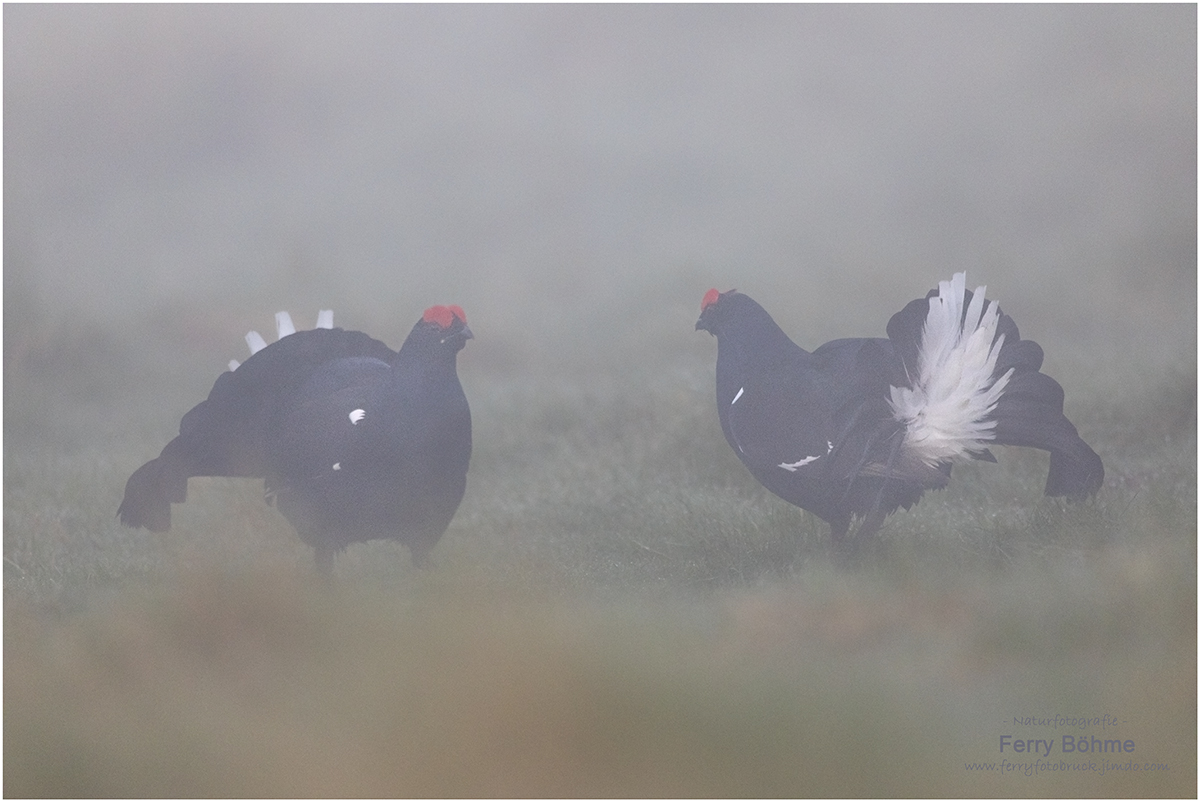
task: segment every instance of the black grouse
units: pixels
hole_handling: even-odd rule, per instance
[[[717,336],[716,393],[719,420],[727,441],[755,478],[773,493],[829,522],[835,551],[849,555],[878,530],[889,513],[915,504],[926,490],[944,487],[949,481],[952,463],[966,459],[995,460],[988,445],[1032,446],[1051,453],[1045,494],[1080,499],[1096,493],[1103,483],[1103,464],[1063,413],[1064,390],[1055,380],[1039,372],[1044,354],[1038,343],[1020,338],[1016,324],[994,302],[984,302],[984,288],[965,290],[966,273],[959,273],[922,299],[912,301],[888,321],[887,338],[836,339],[809,353],[794,344],[760,305],[744,294],[711,290],[704,296],[697,328]],[[848,535],[852,518],[862,519],[853,539]]]
[[[182,417],[179,436],[129,478],[118,514],[123,524],[161,532],[170,529],[170,504],[185,501],[190,476],[264,477],[267,496],[314,550],[319,572],[330,573],[335,553],[354,542],[391,538],[407,544],[418,566],[447,528],[463,496],[472,444],[470,410],[456,372],[456,355],[473,336],[460,306],[435,306],[425,310],[398,352],[360,332],[332,328],[332,312],[321,312],[316,329],[296,332],[286,312],[276,315],[280,339],[267,347],[256,331],[246,335],[253,355],[218,378],[207,398]]]

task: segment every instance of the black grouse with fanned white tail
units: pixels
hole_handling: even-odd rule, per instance
[[[756,479],[775,494],[830,523],[835,549],[848,553],[877,531],[888,514],[916,503],[925,491],[947,485],[953,463],[969,459],[994,461],[989,445],[1029,446],[1051,454],[1045,494],[1080,499],[1096,493],[1103,483],[1103,464],[1063,413],[1064,391],[1055,380],[1039,372],[1044,354],[1038,343],[1020,338],[1016,324],[993,302],[984,301],[984,287],[968,292],[963,272],[922,298],[911,302],[889,320],[886,338],[835,339],[810,353],[795,345],[757,302],[735,291],[706,293],[696,328],[717,336],[716,395],[720,422],[727,441]],[[862,520],[852,540],[848,533],[853,518]]]
[[[276,316],[280,339],[268,346],[255,331],[246,336],[253,355],[218,378],[207,398],[182,417],[179,436],[129,478],[118,514],[123,524],[161,532],[170,529],[171,504],[185,501],[189,476],[259,477],[265,479],[267,495],[315,552],[318,569],[328,574],[335,554],[353,542],[390,538],[408,544],[415,562],[421,564],[449,524],[463,496],[471,450],[471,413],[455,369],[457,354],[472,335],[460,306],[435,306],[427,309],[397,352],[362,333],[332,327],[332,312],[321,312],[317,329],[297,332],[285,312]]]

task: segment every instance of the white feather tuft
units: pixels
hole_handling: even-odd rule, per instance
[[[277,339],[281,339],[295,333],[296,329],[288,311],[280,311],[275,314]],[[256,331],[250,331],[244,336],[252,355],[265,348],[267,344],[262,336]],[[316,328],[332,329],[333,325],[333,310],[319,310]],[[237,370],[239,363],[235,360],[231,360],[229,364],[229,371]]]
[[[996,335],[999,320],[998,304],[984,301],[985,287],[977,288],[964,316],[965,273],[956,273],[950,282],[940,282],[938,295],[930,299],[918,357],[918,374],[910,387],[892,387],[889,401],[895,418],[906,425],[904,448],[928,465],[957,460],[984,449],[994,437],[995,421],[989,419],[1012,374],[1011,369],[998,379],[992,376],[1005,337]]]
[[[287,311],[278,311],[275,316],[276,321],[277,339],[281,339],[292,334],[296,331],[295,327],[291,318]]]
[[[266,343],[262,336],[256,331],[252,330],[245,335],[245,339],[249,347],[251,355],[256,353],[266,347]]]

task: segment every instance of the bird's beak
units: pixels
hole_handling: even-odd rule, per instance
[[[450,341],[457,339],[459,343],[456,350],[463,348],[467,340],[475,338],[468,326],[464,325],[462,329],[452,333],[448,333],[441,338],[440,342],[444,344]]]

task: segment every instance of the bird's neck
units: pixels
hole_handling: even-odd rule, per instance
[[[794,364],[798,360],[806,360],[809,354],[794,343],[763,309],[751,309],[732,324],[725,326],[718,340],[718,364],[737,365],[744,371],[751,374],[775,371]]]
[[[441,384],[458,384],[455,354],[441,354],[419,353],[412,350],[401,349],[392,362],[392,369],[391,373],[393,382],[410,383],[417,379],[420,386],[429,387]]]

